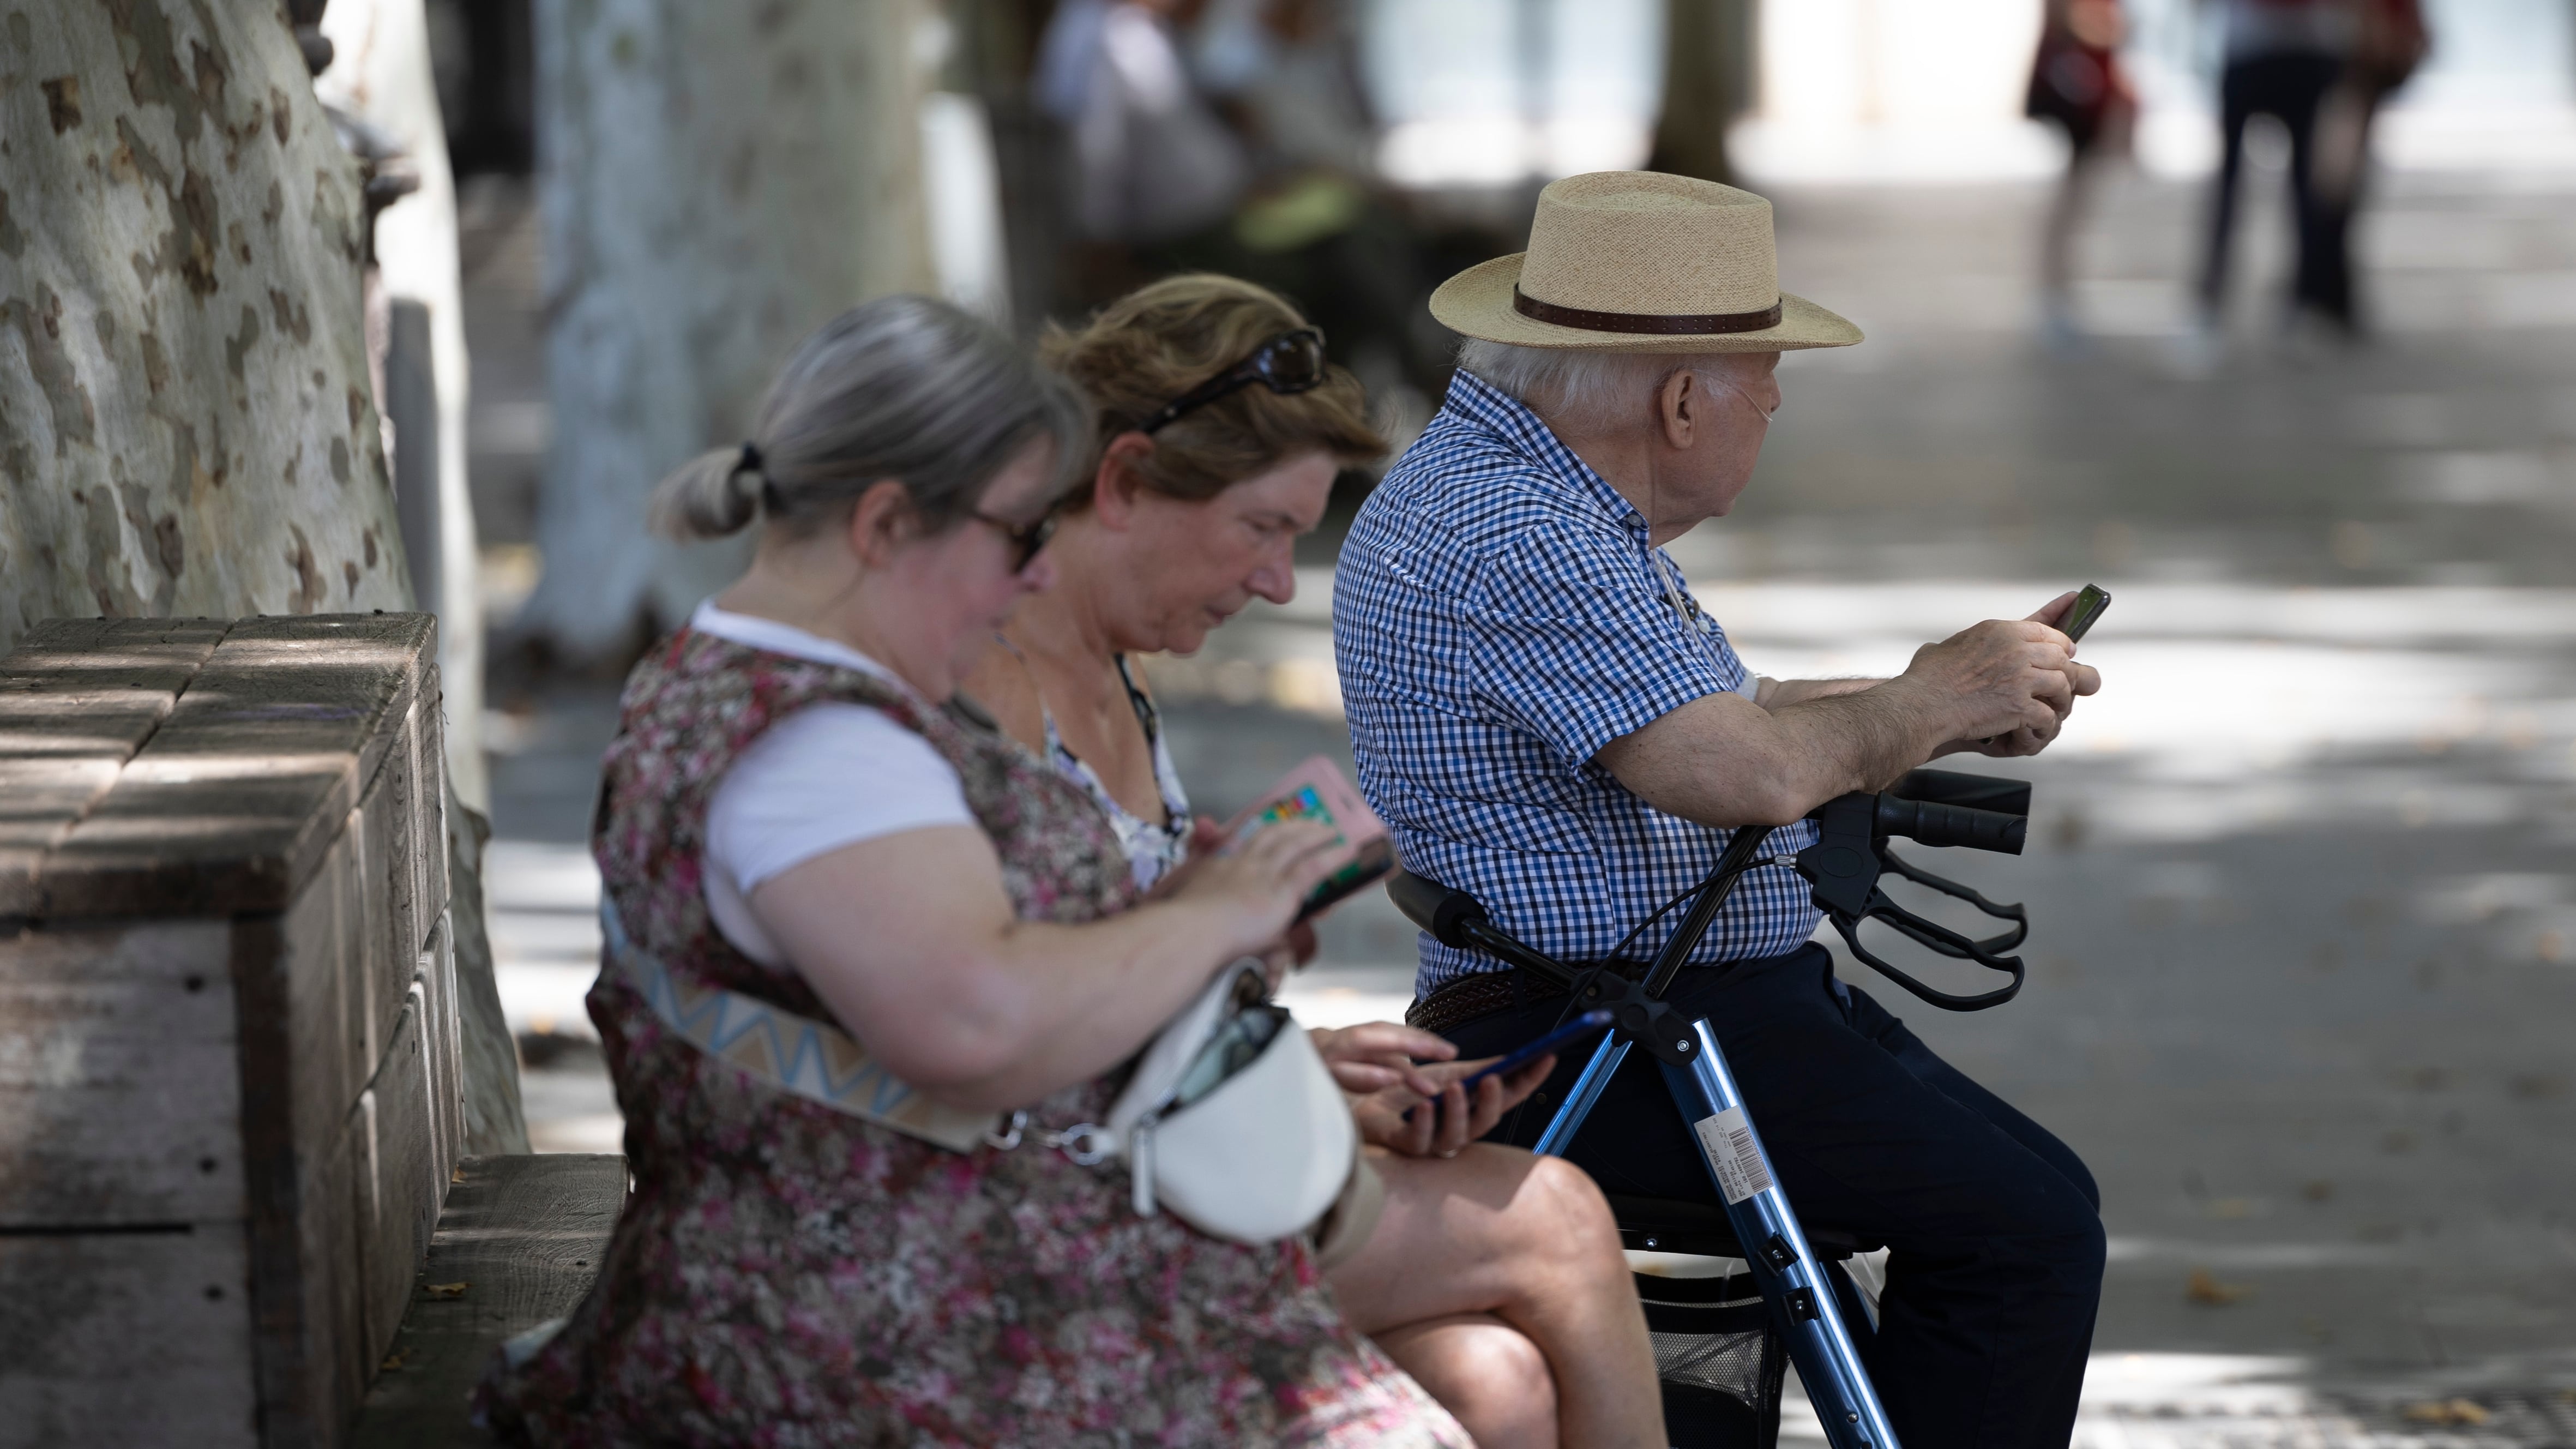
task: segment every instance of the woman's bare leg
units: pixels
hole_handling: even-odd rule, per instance
[[[1552,1378],[1557,1440],[1568,1449],[1658,1449],[1666,1443],[1651,1343],[1607,1205],[1587,1175],[1563,1161],[1487,1144],[1471,1144],[1453,1159],[1407,1157],[1370,1150],[1370,1160],[1389,1189],[1383,1218],[1360,1253],[1328,1274],[1347,1319],[1418,1377],[1486,1445],[1549,1442],[1510,1436],[1513,1416],[1530,1413],[1528,1392],[1499,1381],[1527,1375],[1530,1360],[1503,1362],[1513,1350],[1496,1336],[1505,1327],[1527,1341]],[[1453,1399],[1434,1382],[1446,1375],[1472,1403]],[[1493,1436],[1477,1420],[1485,1404],[1495,1409]],[[1494,1359],[1494,1368],[1474,1370],[1479,1357]]]
[[[1480,1449],[1554,1449],[1561,1443],[1557,1394],[1548,1363],[1532,1340],[1496,1316],[1478,1313],[1428,1319],[1374,1332],[1373,1341],[1464,1425]]]

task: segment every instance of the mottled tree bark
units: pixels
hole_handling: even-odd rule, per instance
[[[915,40],[922,0],[777,0],[755,7],[708,5],[689,0],[542,0],[537,9],[541,180],[553,441],[537,528],[546,572],[520,623],[575,658],[602,658],[633,642],[647,617],[668,626],[742,566],[741,546],[678,547],[648,536],[644,500],[663,473],[695,452],[741,440],[761,390],[800,336],[872,294],[936,290],[922,220],[919,111],[926,84]]]
[[[295,43],[273,9],[200,0],[0,3],[0,477],[0,651],[34,621],[53,616],[255,614],[408,607],[410,595],[369,383],[359,309],[364,220],[355,166],[327,124]]]

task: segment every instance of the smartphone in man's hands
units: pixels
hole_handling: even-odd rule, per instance
[[[2058,627],[2071,641],[2079,641],[2107,609],[2112,597],[2108,591],[2095,584],[2088,583],[2079,592],[2074,602],[2068,609]]]

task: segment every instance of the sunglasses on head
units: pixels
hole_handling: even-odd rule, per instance
[[[1322,331],[1309,327],[1282,333],[1266,341],[1245,360],[1161,407],[1140,424],[1137,430],[1150,435],[1183,415],[1257,383],[1280,395],[1299,393],[1320,386],[1328,375]]]

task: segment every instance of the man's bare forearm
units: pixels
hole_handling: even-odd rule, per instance
[[[1934,704],[1896,680],[1765,709],[1736,695],[1714,695],[1684,705],[1636,732],[1607,743],[1596,758],[1628,788],[1659,810],[1713,826],[1776,825],[1796,820],[1824,801],[1853,790],[1881,788],[1928,757],[1952,735]]]
[[[1790,705],[1861,692],[1882,683],[1884,679],[1863,677],[1801,680],[1779,680],[1763,677],[1758,680],[1754,701],[1766,709],[1776,710]]]
[[[1773,717],[1841,767],[1834,778],[1820,783],[1827,787],[1807,808],[1852,790],[1881,791],[1933,756],[1948,739],[1942,716],[1902,690],[1885,688],[1887,681],[1794,681],[1824,686],[1853,685],[1785,703],[1772,709]]]

